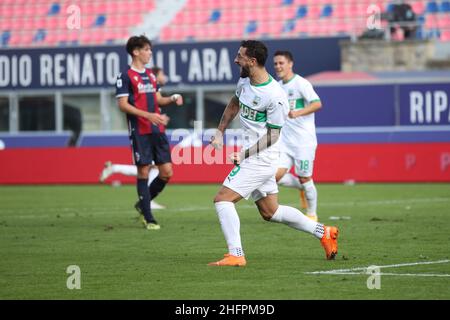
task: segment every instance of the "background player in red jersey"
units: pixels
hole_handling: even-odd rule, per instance
[[[150,69],[144,67],[149,63],[152,55],[152,45],[150,40],[143,35],[130,37],[125,47],[132,58],[131,65],[118,76],[116,84],[116,96],[120,110],[127,114],[127,120],[134,161],[138,169],[137,184],[137,189],[143,224],[149,230],[159,230],[160,226],[152,214],[150,206],[150,200],[156,197],[161,192],[172,175],[172,168],[169,143],[164,131],[169,119],[166,115],[160,113],[159,105],[168,105],[172,103],[183,105],[182,95],[176,94],[169,97],[162,97],[157,84],[156,77]],[[148,173],[153,160],[158,167],[160,172],[157,178],[148,186]]]

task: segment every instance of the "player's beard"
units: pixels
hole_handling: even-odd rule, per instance
[[[245,78],[249,77],[250,73],[249,69],[248,68],[248,67],[241,66],[240,75],[241,78]]]

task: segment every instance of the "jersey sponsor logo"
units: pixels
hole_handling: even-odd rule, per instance
[[[266,122],[267,118],[267,116],[266,112],[261,112],[253,109],[240,102],[240,107],[242,108],[241,112],[241,116],[246,119],[253,121],[260,122]]]
[[[152,84],[150,83],[145,84],[141,83],[138,83],[137,87],[140,94],[143,93],[152,93],[156,91]]]

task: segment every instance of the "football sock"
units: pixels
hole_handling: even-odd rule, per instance
[[[324,232],[323,229],[323,225],[308,218],[303,214],[299,210],[289,206],[279,205],[277,210],[272,217],[270,221],[282,223],[287,225],[298,230],[304,231],[313,235],[320,239],[322,238]]]
[[[303,186],[305,190],[305,195],[308,205],[307,209],[306,211],[308,215],[316,215],[317,205],[317,190],[313,181],[314,180],[311,180],[303,184]]]
[[[157,196],[164,188],[167,183],[167,182],[163,180],[158,177],[156,177],[152,182],[148,188],[150,193],[150,198],[151,200],[157,197]]]
[[[140,203],[140,206],[146,221],[149,222],[156,222],[151,212],[150,201],[150,197],[149,190],[147,185],[148,181],[148,179],[137,179],[137,190]]]
[[[159,175],[159,169],[157,168],[152,167],[149,172],[148,180],[149,186],[155,178]]]
[[[125,165],[115,164],[111,166],[111,168],[113,173],[117,173],[129,176],[137,176],[137,167],[133,165]]]
[[[233,202],[224,201],[220,201],[215,203],[216,211],[218,215],[223,233],[225,237],[229,251],[229,254],[236,256],[243,256],[244,254],[242,247],[240,233],[240,222],[239,217],[236,210]]]
[[[287,187],[296,188],[302,190],[303,188],[303,186],[297,178],[292,174],[288,172],[278,181],[278,184]]]

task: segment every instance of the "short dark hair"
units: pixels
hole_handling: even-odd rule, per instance
[[[151,48],[152,46],[152,44],[150,40],[144,35],[139,35],[141,36],[133,36],[129,38],[126,45],[126,49],[129,55],[133,56],[133,51],[136,49],[141,49],[146,45],[148,44]]]
[[[241,47],[246,48],[246,55],[252,58],[255,58],[258,63],[260,66],[264,66],[268,56],[268,50],[266,46],[263,42],[255,40],[243,40],[241,43]]]
[[[294,62],[293,56],[291,52],[289,51],[288,51],[279,50],[274,53],[274,57],[277,56],[283,56],[288,60],[292,62]]]

